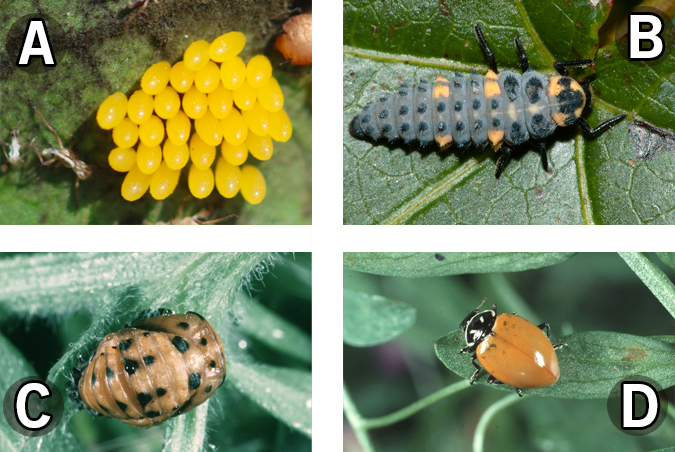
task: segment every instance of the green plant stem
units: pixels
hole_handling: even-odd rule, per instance
[[[370,419],[364,419],[361,424],[367,429],[378,428],[387,426],[403,420],[413,415],[423,409],[442,399],[466,388],[470,385],[468,380],[464,380],[457,383],[453,384],[433,393],[406,407],[393,413],[381,417]]]
[[[473,445],[473,452],[482,452],[483,450],[485,435],[489,422],[498,412],[521,399],[516,392],[503,398],[489,407],[482,415],[478,423],[474,434]]]
[[[655,264],[643,253],[619,253],[626,263],[647,286],[673,317],[675,318],[675,286],[660,268]]]
[[[348,420],[354,430],[357,439],[365,452],[375,452],[375,448],[371,441],[366,428],[362,425],[364,420],[353,402],[344,382],[343,383],[343,409]]]

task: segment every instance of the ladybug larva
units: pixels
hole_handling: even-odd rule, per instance
[[[590,104],[591,96],[588,80],[577,81],[570,77],[567,68],[593,64],[593,59],[554,62],[554,67],[560,75],[548,77],[530,68],[527,56],[517,35],[514,39],[523,75],[507,70],[499,73],[494,54],[484,36],[480,26],[475,24],[475,33],[480,46],[488,61],[489,70],[484,77],[474,71],[467,77],[457,74],[449,80],[439,75],[433,84],[422,80],[413,88],[402,84],[397,94],[384,95],[378,102],[370,103],[350,123],[351,134],[360,139],[396,141],[401,138],[406,144],[416,140],[423,146],[435,139],[442,151],[454,144],[462,150],[472,143],[479,149],[485,150],[490,144],[496,152],[501,152],[494,175],[498,178],[512,156],[515,148],[531,140],[536,144],[544,169],[548,171],[545,139],[559,127],[566,127],[577,123],[588,136],[595,137],[624,118],[623,114],[603,122],[593,129],[581,115],[585,107]]]
[[[153,312],[144,312],[132,322],[131,326],[107,335],[100,343],[84,369],[75,369],[69,392],[78,405],[93,414],[117,418],[130,425],[140,428],[148,428],[162,423],[174,416],[188,412],[205,401],[223,383],[225,376],[225,360],[222,342],[208,321],[197,313],[175,314],[169,310],[161,309]]]

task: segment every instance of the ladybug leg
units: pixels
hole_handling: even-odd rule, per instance
[[[472,375],[470,379],[470,384],[473,385],[476,380],[478,375],[482,369],[476,362],[476,357],[475,353],[472,357],[472,362],[473,366],[477,369]]]
[[[549,339],[550,337],[550,325],[547,323],[545,322],[541,324],[537,326],[537,327],[543,331],[544,329],[545,327],[546,329],[546,334]]]
[[[555,345],[553,347],[554,350],[564,347],[568,346],[568,344],[566,343],[563,343]]]
[[[595,128],[591,128],[584,118],[578,118],[577,122],[586,135],[593,137],[597,136],[608,128],[624,119],[627,115],[623,114],[605,121],[600,124]]]
[[[507,164],[510,160],[512,155],[513,149],[507,145],[503,144],[500,149],[502,152],[497,162],[497,165],[495,173],[495,178],[498,179],[502,173]]]
[[[475,33],[480,46],[486,57],[488,61],[488,65],[491,70],[496,74],[498,74],[498,70],[495,56],[492,50],[487,42],[481,29],[478,23],[476,23],[475,28]]]
[[[582,60],[561,61],[557,61],[553,63],[554,67],[561,75],[565,76],[569,76],[569,71],[567,71],[566,67],[576,67],[588,65],[593,63],[593,60],[589,59],[580,59]]]
[[[515,39],[515,44],[520,62],[521,70],[523,74],[529,70],[529,64],[527,56],[520,40],[516,34]]]

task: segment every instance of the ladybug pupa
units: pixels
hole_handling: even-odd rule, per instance
[[[144,312],[128,327],[107,335],[100,343],[84,369],[75,371],[70,386],[69,394],[79,406],[93,414],[117,418],[126,424],[141,428],[147,428],[158,425],[174,416],[188,412],[207,400],[222,384],[226,375],[224,350],[221,340],[209,322],[197,313],[175,314],[169,310],[161,309],[151,313]]]
[[[484,77],[474,71],[467,77],[457,74],[449,80],[439,75],[433,84],[422,80],[413,88],[402,84],[396,94],[388,94],[376,102],[368,104],[350,123],[350,132],[355,138],[375,141],[383,139],[393,142],[400,139],[407,144],[416,141],[423,146],[435,140],[442,151],[454,144],[462,150],[473,144],[477,149],[484,151],[490,146],[500,154],[496,165],[495,178],[499,177],[517,148],[531,140],[540,154],[544,170],[548,171],[545,139],[559,127],[566,127],[577,123],[586,135],[595,137],[624,118],[624,114],[611,118],[592,128],[581,115],[586,106],[590,105],[591,95],[588,80],[577,81],[570,77],[567,68],[591,65],[594,60],[586,59],[554,62],[554,67],[560,75],[548,77],[530,68],[527,56],[518,36],[514,39],[523,75],[507,70],[499,73],[494,54],[486,40],[480,26],[475,24],[475,33],[480,46],[488,61],[489,70]]]
[[[494,303],[490,310],[481,311],[477,308],[467,315],[460,325],[460,331],[464,333],[466,345],[458,354],[473,353],[472,364],[476,369],[470,378],[470,384],[474,383],[482,369],[490,373],[487,384],[498,385],[505,384],[513,387],[522,398],[522,389],[534,389],[553,385],[558,381],[560,374],[559,364],[555,350],[568,345],[565,343],[554,345],[550,342],[550,327],[548,323],[536,325],[515,314],[497,314],[497,307]]]

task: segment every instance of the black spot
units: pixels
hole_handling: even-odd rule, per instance
[[[132,375],[137,371],[139,366],[138,362],[134,360],[124,359],[123,358],[124,368],[128,375]]]
[[[539,137],[544,137],[550,135],[551,132],[550,123],[546,121],[542,114],[536,114],[532,116],[532,120],[531,124],[533,135]]]
[[[181,353],[183,353],[189,349],[189,345],[187,341],[181,337],[179,336],[175,336],[172,341],[172,343],[177,350]]]
[[[445,102],[439,102],[437,106],[437,110],[440,114],[441,113],[445,111]]]
[[[95,383],[96,378],[94,373],[92,373],[91,381],[91,385],[92,387]]]
[[[437,128],[439,132],[444,132],[447,128],[447,126],[445,122],[439,122]]]
[[[115,400],[119,408],[124,412],[125,412],[127,408],[127,404],[124,403],[117,400]]]
[[[117,346],[113,346],[110,348],[114,349],[117,349]],[[103,355],[103,353],[100,354]]]
[[[456,88],[460,88],[462,87],[462,83],[461,82],[457,80],[453,80],[453,86]]]
[[[371,115],[369,114],[365,114],[367,115],[363,115],[362,118],[361,122],[364,124],[370,123],[371,119]]]
[[[479,99],[474,99],[473,104],[473,109],[475,110],[479,110],[481,107],[481,103]]]
[[[435,254],[435,256],[436,260],[440,261],[444,261],[445,259],[445,257],[441,254]],[[476,81],[472,80],[472,83]]]
[[[389,99],[389,97],[387,96],[380,98],[379,101],[381,103],[387,102]]]
[[[148,332],[144,332],[143,335],[144,337],[148,337],[149,335],[149,333]]]
[[[422,132],[426,131],[428,129],[428,125],[427,122],[423,121],[419,123],[419,131]]]
[[[494,118],[492,122],[492,126],[495,128],[499,127],[501,123],[500,119],[496,118]]]
[[[543,86],[540,80],[537,78],[532,77],[528,81],[525,86],[525,92],[528,99],[531,104],[534,104],[540,101],[540,93],[543,89]]]
[[[423,114],[426,112],[427,108],[426,104],[424,103],[420,103],[417,109],[417,110],[419,114]]]
[[[499,103],[497,99],[492,99],[491,104],[491,108],[494,110],[498,108],[499,107]]]
[[[160,416],[160,413],[156,411],[151,411],[146,413],[147,417],[152,418]]]
[[[367,126],[365,130],[366,134],[367,134],[372,136],[375,130],[373,126]]]
[[[391,132],[392,128],[393,128],[391,124],[386,124],[382,127],[381,132],[384,134]],[[206,339],[202,339],[202,345],[206,345]]]
[[[503,82],[505,91],[507,95],[507,97],[510,102],[514,102],[517,99],[519,83],[515,76],[509,75],[504,78]]]
[[[427,89],[425,85],[419,84],[417,87],[418,92],[422,93],[426,93],[427,91]],[[421,82],[423,82],[422,80]]]
[[[410,123],[403,123],[400,127],[400,133],[402,134],[409,131],[410,129]]]
[[[189,388],[193,390],[198,388],[200,386],[201,382],[201,377],[199,373],[191,373],[189,377]]]
[[[409,109],[406,105],[402,105],[400,109],[399,114],[400,116],[404,116],[408,114],[409,110]]]
[[[106,379],[108,380],[112,379],[113,375],[114,375],[113,371],[108,367],[106,365]]]
[[[106,354],[102,352],[101,351],[100,356],[104,356]]]
[[[475,126],[474,126],[476,131],[482,128],[483,126],[483,121],[479,119],[478,119],[476,120],[475,121]]]
[[[380,118],[385,119],[389,116],[389,110],[385,109],[386,110],[382,110],[379,115]]]
[[[149,366],[152,365],[154,362],[154,356],[147,356],[143,357],[144,364]]]
[[[210,385],[206,387],[204,391],[204,393],[210,393],[212,389],[212,386]]]
[[[463,122],[459,121],[458,120],[455,127],[456,131],[461,132],[464,130],[464,126]]]
[[[210,365],[211,368],[215,368],[216,367],[216,363],[215,360],[211,360]]]
[[[581,92],[576,91],[566,88],[561,91],[556,97],[558,105],[558,111],[569,116],[565,121],[566,124],[570,125],[574,123],[577,118],[574,114],[575,110],[583,106],[584,100]],[[569,86],[569,80],[566,80],[568,88]],[[562,77],[561,80],[562,85],[562,80],[566,79]]]
[[[167,390],[163,388],[158,388],[156,391],[157,396],[160,397],[161,397],[167,393]]]
[[[454,107],[455,111],[459,111],[458,112],[462,110],[462,103],[461,101],[457,101]]]
[[[152,396],[148,393],[142,392],[137,394],[138,400],[142,408],[143,408],[152,400]]]
[[[513,122],[511,129],[511,140],[515,145],[519,145],[523,143],[527,140],[526,132],[519,122]]]
[[[184,330],[188,330],[189,328],[189,324],[186,322],[180,322],[176,325],[180,328]]]
[[[403,89],[400,89],[398,93],[400,97],[401,96],[406,96],[408,95],[408,91]]]
[[[479,87],[479,84],[477,80],[473,79],[471,79],[470,82],[471,86],[475,88]]]

